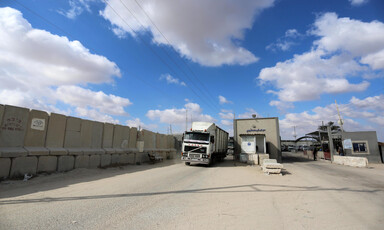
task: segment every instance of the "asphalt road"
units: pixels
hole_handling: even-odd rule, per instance
[[[293,156],[285,156],[284,161],[284,176],[264,175],[258,166],[247,166],[228,159],[211,167],[197,166],[186,166],[178,161],[168,161],[154,165],[129,166],[116,168],[88,170],[84,169],[36,177],[26,182],[18,181],[4,181],[0,183],[0,229],[186,229],[362,229],[384,229],[384,165],[375,165],[369,168],[354,168],[346,166],[333,165],[327,162],[301,160]]]

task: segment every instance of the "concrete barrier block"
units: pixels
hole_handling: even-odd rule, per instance
[[[100,155],[100,167],[104,168],[105,167],[109,167],[107,166],[111,165],[111,158],[112,158],[110,154],[102,154],[104,155]]]
[[[156,134],[152,132],[147,130],[143,130],[144,147],[145,150],[150,149],[154,149],[156,145]]]
[[[128,156],[128,164],[135,164],[136,163],[135,159],[136,161],[135,157],[135,153],[129,153]]]
[[[333,163],[337,164],[350,166],[355,167],[367,167],[368,165],[368,159],[364,157],[357,157],[339,156],[335,155],[334,157],[334,161]]]
[[[51,113],[48,124],[45,147],[50,148],[62,148],[64,145],[64,141],[66,125],[67,120],[66,116],[60,114],[52,113]]]
[[[145,153],[135,152],[135,164],[140,164],[144,161],[142,161],[142,155]]]
[[[133,127],[130,128],[129,141],[129,148],[136,148],[137,136],[137,128]]]
[[[28,154],[27,150],[21,147],[0,147],[0,157],[18,157],[27,156]]]
[[[130,128],[127,126],[123,126],[123,132],[122,139],[121,148],[126,149],[130,148],[129,147],[129,140]]]
[[[35,175],[37,171],[37,164],[38,162],[37,157],[33,156],[29,157],[17,157],[12,159],[12,161],[10,175],[11,178],[19,177],[23,177],[26,173]]]
[[[105,148],[112,148],[113,146],[113,139],[114,129],[114,125],[109,123],[105,123],[104,125],[103,134],[103,142],[102,147]]]
[[[104,148],[105,152],[105,153],[109,154],[113,154],[116,153],[115,149],[111,148]]]
[[[103,127],[104,127],[103,123],[99,122],[93,122],[92,125],[92,135],[91,144],[91,148],[96,149],[100,149],[102,148],[103,134]]]
[[[121,146],[123,138],[123,126],[119,125],[115,125],[114,127],[113,144],[113,148],[121,148]]]
[[[84,155],[83,150],[84,149],[78,148],[68,148],[67,151],[68,151],[68,155],[76,155],[74,156],[80,155]]]
[[[37,171],[38,173],[45,172],[55,172],[57,168],[57,161],[58,161],[56,156],[41,156],[38,158],[38,162]]]
[[[259,161],[258,159],[259,166],[260,165],[263,163],[264,159],[269,159],[269,154],[258,154]]]
[[[49,151],[49,154],[52,155],[58,156],[59,155],[68,155],[68,151],[66,149],[62,148],[57,148],[51,147],[46,149],[50,150]]]
[[[0,180],[3,179],[8,178],[10,173],[11,163],[11,159],[9,158],[0,158]]]
[[[46,138],[47,129],[49,121],[49,117],[47,112],[36,110],[31,110],[29,114],[29,117],[27,125],[27,129],[24,143],[24,147],[44,147]]]
[[[92,130],[93,122],[88,120],[81,120],[81,130],[80,132],[81,144],[80,144],[82,148],[89,148],[91,147],[92,137]]]
[[[128,154],[120,154],[119,159],[119,164],[124,164],[122,165],[126,164],[129,164],[129,159],[130,161]]]
[[[281,169],[279,168],[263,168],[263,172],[269,174],[279,174],[281,173]]]
[[[82,150],[84,155],[96,155],[105,154],[106,151],[103,149],[97,149],[87,148],[89,149],[84,149]]]
[[[57,171],[61,172],[73,170],[74,168],[74,164],[75,160],[74,156],[59,156],[58,158]]]
[[[112,154],[111,157],[111,165],[118,165],[120,161],[119,158],[120,160],[120,155],[118,154]]]
[[[74,131],[66,131],[65,134],[64,144],[64,148],[81,148],[81,139],[80,132]]]
[[[81,127],[82,119],[75,117],[67,117],[66,128],[66,130],[71,131],[81,132]]]
[[[0,147],[23,147],[26,133],[28,120],[29,116],[29,109],[17,107],[13,106],[5,105],[2,123],[0,126]]]
[[[82,139],[81,138],[81,119],[72,117],[68,117],[67,119],[65,135],[64,142],[64,147],[67,148],[78,148],[82,147],[81,144]]]
[[[49,155],[49,150],[47,148],[41,147],[23,147],[28,151],[28,155],[32,156],[37,155]]]
[[[127,151],[121,148],[116,148],[114,149],[115,153],[120,154],[128,153],[127,152]]]
[[[161,145],[163,144],[161,144],[162,138],[162,134],[157,133],[155,134],[156,138],[155,141],[156,139],[156,143],[154,147],[157,149],[162,149]]]
[[[5,106],[4,105],[0,105],[0,126],[1,126],[3,119],[4,112],[5,110]]]
[[[101,158],[100,155],[91,155],[89,158],[89,168],[96,168],[100,167],[101,162]]]
[[[89,166],[89,156],[87,155],[79,155],[81,156],[76,156],[75,159],[75,168],[88,168]]]

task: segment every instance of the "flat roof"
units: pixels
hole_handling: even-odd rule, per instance
[[[235,121],[242,120],[254,120],[269,119],[278,119],[278,117],[267,117],[265,118],[244,118],[234,119]]]

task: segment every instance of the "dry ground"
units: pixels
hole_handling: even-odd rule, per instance
[[[86,169],[37,177],[26,182],[18,181],[3,181],[0,185],[0,229],[221,229],[384,229],[384,166],[378,165],[368,168],[354,168],[345,166],[333,165],[327,162],[318,162],[301,160],[291,155],[284,157],[285,172],[283,176],[264,175],[258,166],[247,166],[228,159],[211,167],[199,166],[186,166],[178,161],[168,161],[154,165],[128,166],[116,168],[90,170]]]

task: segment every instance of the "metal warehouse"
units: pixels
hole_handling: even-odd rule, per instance
[[[234,142],[235,154],[238,158],[242,154],[246,154],[248,159],[254,159],[255,157],[258,159],[260,155],[268,154],[270,159],[275,159],[279,162],[281,162],[281,154],[280,139],[279,122],[277,117],[263,118],[258,118],[254,117],[249,119],[234,119]]]

